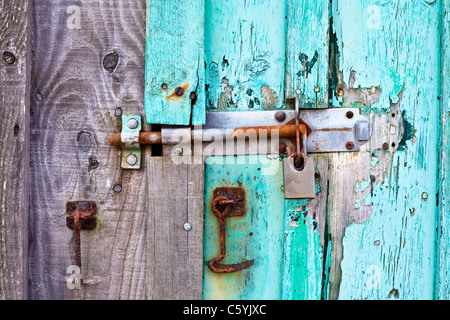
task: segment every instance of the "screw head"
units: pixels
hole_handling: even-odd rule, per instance
[[[162,89],[165,90],[169,87],[168,86],[166,83],[163,83],[161,86]]]
[[[121,192],[122,188],[123,187],[119,184],[115,184],[113,188],[114,192],[118,193]]]
[[[14,64],[14,63],[16,59],[14,55],[12,55],[14,54],[8,51],[5,51],[3,54],[4,60],[6,63],[10,65]]]
[[[190,223],[188,222],[186,222],[183,226],[184,230],[189,231],[193,228],[192,227]]]
[[[38,93],[35,95],[35,99],[38,101],[42,101],[43,99],[43,98],[42,94]]]
[[[276,120],[280,122],[284,121],[286,119],[286,115],[285,112],[281,111],[277,111],[279,112],[276,112],[275,117]]]
[[[388,143],[384,143],[382,146],[383,150],[388,150],[389,147]]]
[[[354,143],[350,141],[346,143],[346,147],[349,151],[350,150],[354,148]]]
[[[179,96],[183,95],[184,93],[184,89],[182,87],[179,87],[175,88],[175,94]]]
[[[320,87],[316,86],[314,88],[314,92],[319,93],[320,91]]]
[[[352,111],[348,111],[346,114],[346,117],[350,119],[353,118],[354,115]]]
[[[342,88],[338,89],[338,96],[340,96],[340,97],[344,95],[344,92]]]
[[[120,108],[116,108],[115,113],[115,114],[117,117],[122,116],[123,112],[124,111]]]
[[[191,92],[190,95],[190,100],[192,100],[196,99],[197,96],[195,92]]]
[[[129,165],[132,166],[136,165],[137,161],[137,159],[136,155],[132,154],[128,155],[126,160]]]
[[[131,129],[136,129],[138,127],[139,123],[135,118],[130,118],[127,123],[128,128]]]

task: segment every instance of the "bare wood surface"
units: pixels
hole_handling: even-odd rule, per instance
[[[188,164],[184,163],[180,164],[175,163],[171,157],[154,157],[147,160],[149,211],[147,223],[147,263],[148,285],[147,298],[152,299],[181,299],[185,300],[202,299],[203,236],[204,176],[204,166],[200,156],[197,163]],[[189,223],[191,230],[184,230],[184,224]]]
[[[31,299],[146,299],[146,248],[147,190],[146,169],[128,171],[120,169],[120,149],[110,146],[108,140],[110,132],[120,132],[121,119],[115,115],[115,109],[121,107],[124,114],[143,114],[144,106],[145,1],[83,1],[35,0],[33,8],[33,57],[31,91],[31,145],[31,188],[29,264],[29,290]],[[81,290],[69,290],[66,285],[67,267],[75,264],[74,232],[66,227],[65,205],[67,201],[80,201],[85,200],[97,202],[97,228],[93,231],[81,231],[82,276],[87,280],[99,276],[100,283],[89,285],[83,285]],[[114,192],[115,185],[121,185],[121,192]],[[148,147],[143,155],[144,159],[149,157]]]
[[[0,52],[1,56],[0,67],[0,210],[0,299],[27,299],[27,219],[29,167],[29,63],[29,31],[30,27],[29,18],[30,9],[28,0],[20,0],[8,1],[0,1]]]

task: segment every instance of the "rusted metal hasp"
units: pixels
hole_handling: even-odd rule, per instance
[[[245,215],[245,191],[239,187],[221,187],[214,190],[212,206],[213,213],[216,215],[219,220],[220,236],[219,235],[220,243],[220,255],[207,262],[208,267],[212,272],[219,273],[230,273],[246,269],[250,267],[254,264],[254,260],[250,260],[235,264],[219,264],[225,258],[226,252],[226,239],[225,241],[226,231],[225,218],[230,217],[242,216]]]
[[[66,211],[68,215],[66,219],[67,227],[75,231],[75,237],[76,265],[81,269],[81,241],[80,230],[91,230],[95,229],[96,225],[96,219],[93,215],[97,212],[96,203],[91,201],[72,201],[66,203]]]

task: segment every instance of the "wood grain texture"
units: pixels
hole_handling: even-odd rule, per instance
[[[120,149],[110,146],[108,140],[110,132],[120,132],[121,119],[115,116],[115,109],[120,106],[125,114],[144,114],[145,1],[49,1],[35,0],[33,8],[33,57],[31,91],[32,96],[31,109],[31,189],[29,263],[29,290],[31,299],[146,299],[146,269],[147,174],[146,169],[132,171],[120,170]],[[83,285],[81,290],[69,290],[66,285],[66,270],[68,266],[75,264],[73,231],[65,226],[65,203],[69,201],[88,200],[97,202],[97,228],[93,231],[81,231],[82,275],[88,279],[98,276],[101,282],[94,285]],[[120,193],[113,192],[113,188],[117,183],[123,187]],[[143,158],[150,157],[149,150],[144,149]],[[103,59],[109,54],[114,53],[111,61]],[[114,56],[119,58],[114,64]]]
[[[439,209],[437,217],[437,235],[436,240],[437,246],[436,251],[435,286],[434,299],[450,300],[450,236],[449,232],[450,228],[450,204],[448,195],[450,191],[450,157],[449,159],[450,143],[448,136],[450,129],[450,75],[450,47],[449,43],[450,39],[450,0],[441,0],[441,75],[440,79],[441,83],[440,102],[441,100],[440,113],[441,120],[440,123],[440,149],[439,166],[440,171],[438,179],[440,183],[438,197],[439,205]]]
[[[187,2],[176,0],[147,0],[146,65],[145,100],[146,122],[151,123],[174,125],[205,125],[204,88],[204,10],[205,5],[204,0],[195,0]],[[190,98],[191,93],[197,94],[194,100]],[[182,88],[183,91],[179,93],[175,92],[177,88]]]
[[[398,0],[381,2],[356,0],[352,1],[332,1],[333,28],[336,53],[333,78],[335,106],[357,106],[371,117],[378,118],[372,139],[381,139],[377,132],[394,132],[393,138],[397,139],[399,131],[404,129],[399,142],[386,140],[387,150],[375,146],[380,144],[370,141],[359,154],[330,154],[329,223],[332,249],[327,297],[333,299],[432,299],[435,268],[436,199],[437,185],[436,179],[439,113],[439,35],[440,5],[436,2]],[[401,127],[392,128],[390,121],[402,117]],[[344,91],[343,97],[338,96],[339,87]]]
[[[328,241],[324,238],[327,233],[326,216],[328,189],[328,155],[315,155],[310,157],[314,159],[315,169],[316,195],[316,199],[286,199],[284,205],[284,237],[283,272],[283,293],[281,298],[284,300],[320,300],[322,297],[322,286],[324,281],[323,274],[324,262],[326,262],[327,245]]]
[[[27,255],[28,229],[27,225],[28,217],[29,145],[29,91],[30,69],[30,1],[22,0],[0,1],[0,145],[0,296],[0,300],[6,299],[10,300],[27,299]],[[7,58],[5,54],[13,54]]]
[[[205,49],[206,71],[205,80],[206,88],[206,103],[208,111],[223,111],[230,110],[237,111],[277,109],[283,106],[284,87],[285,75],[284,71],[286,39],[286,5],[284,1],[251,0],[253,1],[228,0],[220,1],[206,0],[205,9]]]
[[[193,158],[191,164],[178,164],[170,157],[154,157],[147,160],[148,174],[148,209],[149,213],[147,221],[147,267],[148,283],[147,298],[161,300],[197,300],[202,298],[203,234],[203,199],[204,167],[201,157],[198,165]],[[187,232],[183,226],[188,222],[192,228]]]
[[[305,0],[299,1],[287,0],[287,31],[286,60],[286,78],[285,99],[292,99],[297,95],[299,98],[300,106],[304,108],[309,108],[328,107],[328,59],[329,49],[328,42],[329,20],[330,20],[329,11],[330,1],[326,0],[316,1]],[[299,90],[299,95],[295,92]]]

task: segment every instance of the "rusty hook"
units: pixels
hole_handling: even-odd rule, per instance
[[[254,260],[250,260],[235,264],[219,264],[225,258],[226,252],[226,243],[225,239],[226,231],[225,218],[235,216],[242,216],[244,213],[244,211],[239,211],[232,213],[231,211],[234,205],[242,202],[244,200],[240,197],[236,199],[231,199],[225,195],[219,195],[214,198],[212,204],[212,208],[214,213],[219,220],[220,236],[220,255],[207,262],[208,267],[212,272],[219,273],[230,273],[238,271],[249,268],[254,264]],[[222,188],[225,189],[241,189],[239,188]],[[224,208],[219,208],[219,206],[225,206]]]

